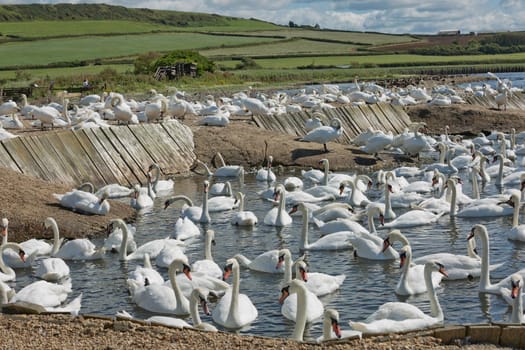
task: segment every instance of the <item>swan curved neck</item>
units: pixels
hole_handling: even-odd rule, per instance
[[[279,198],[278,210],[277,223],[281,225],[283,224],[284,220],[285,211],[286,195],[286,191],[283,186],[280,191]]]
[[[301,240],[300,249],[305,249],[309,246],[308,237],[308,210],[304,205],[302,208],[302,221]]]
[[[456,185],[451,180],[451,186],[449,186],[450,190],[451,190],[450,209],[450,214],[449,214],[451,217],[456,216],[456,210],[457,192]]]
[[[515,299],[514,297],[512,308],[511,322],[514,323],[521,323],[525,322],[525,317],[523,313],[523,301],[522,292],[523,286],[521,286],[518,294]]]
[[[201,224],[202,223],[209,223],[210,221],[210,217],[208,207],[208,189],[206,188],[203,193],[203,198],[202,211],[200,219]]]
[[[188,301],[183,295],[176,281],[176,274],[177,270],[173,264],[171,264],[168,273],[169,273],[170,283],[172,288],[174,292],[177,303],[177,308],[180,308],[186,312],[187,312],[188,308]],[[183,309],[186,308],[186,310]]]
[[[323,185],[327,186],[328,184],[329,166],[329,161],[326,159],[324,162],[324,173],[323,177],[322,184]]]
[[[284,259],[284,273],[283,282],[284,284],[288,284],[291,282],[292,278],[292,266],[291,255],[288,253],[286,253]]]
[[[191,299],[190,302],[190,315],[192,320],[193,326],[197,326],[201,324],[202,322],[199,314],[198,307],[199,296],[192,293]]]
[[[519,226],[519,222],[520,206],[520,198],[518,197],[513,198],[513,202],[517,204],[514,204],[513,216],[512,227],[514,228],[518,226]]]
[[[370,233],[372,233],[376,232],[375,223],[374,225],[373,215],[377,212],[379,212],[379,208],[375,207],[375,208],[368,210],[368,229]]]
[[[122,233],[122,240],[119,253],[119,259],[122,260],[126,260],[127,258],[127,252],[128,234],[128,230],[127,226],[123,221],[119,220],[117,222],[117,227],[121,229]]]
[[[390,196],[390,192],[388,182],[385,181],[385,214],[390,212],[391,211],[392,211],[391,201]]]
[[[236,263],[234,263],[232,269],[233,278],[232,287],[232,291],[230,307],[228,316],[228,320],[233,320],[238,321],[237,317],[239,313],[239,296],[240,274],[239,265]],[[235,322],[239,324],[240,322]]]
[[[489,256],[489,252],[490,246],[486,229],[481,231],[475,231],[480,238],[482,243],[482,255],[481,268],[480,285],[480,289],[485,289],[489,288],[491,284],[490,281],[489,267],[490,263]]]
[[[294,340],[302,342],[307,319],[307,299],[306,288],[301,285],[296,292],[297,296],[297,306],[296,323],[292,337]]]
[[[425,282],[430,303],[431,309],[431,315],[439,320],[443,320],[444,318],[443,312],[436,294],[432,280],[432,265],[426,263],[424,270],[424,274]]]
[[[211,253],[211,248],[213,237],[209,234],[206,235],[205,254],[205,260],[209,260],[213,261],[212,252]]]
[[[53,256],[57,254],[60,248],[62,242],[60,238],[58,226],[57,226],[56,222],[53,222],[52,224],[53,240],[53,244],[51,254],[51,256]]]
[[[478,184],[477,173],[473,168],[471,172],[472,191],[472,198],[475,199],[480,199],[479,186]]]

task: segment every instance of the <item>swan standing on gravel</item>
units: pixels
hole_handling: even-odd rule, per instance
[[[230,273],[233,273],[233,281],[232,285],[218,303],[212,313],[212,317],[215,322],[224,327],[230,329],[239,329],[253,322],[258,317],[258,311],[248,296],[244,294],[239,294],[240,282],[240,272],[239,265],[236,259],[231,258],[227,260],[223,278],[225,280],[229,277]]]
[[[424,265],[424,279],[431,307],[431,316],[427,315],[418,308],[410,304],[402,302],[388,302],[380,306],[378,310],[372,314],[364,322],[349,322],[352,328],[366,334],[392,333],[401,332],[405,332],[422,329],[443,323],[444,317],[443,312],[437,297],[432,281],[432,272],[436,271],[445,276],[447,275],[444,266],[437,262],[430,262]]]
[[[318,143],[323,144],[324,150],[327,154],[328,150],[326,144],[331,141],[335,140],[343,134],[343,130],[341,121],[339,118],[335,118],[330,121],[330,126],[321,126],[314,129],[308,132],[302,139],[302,141],[314,142]]]

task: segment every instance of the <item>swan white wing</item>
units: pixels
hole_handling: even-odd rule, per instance
[[[44,281],[37,281],[25,287],[18,292],[12,300],[11,302],[22,301],[39,305],[46,307],[52,307],[59,306],[62,302],[66,300],[68,295],[71,291],[71,283],[63,285]]]
[[[258,311],[248,296],[244,294],[238,294],[238,314],[234,315],[234,319],[228,318],[232,296],[232,289],[230,288],[221,299],[212,312],[212,317],[215,322],[227,328],[240,328],[254,321],[258,315]]]
[[[305,249],[312,250],[340,250],[351,249],[352,247],[351,243],[349,239],[355,236],[354,232],[346,231],[336,232],[322,237],[316,241],[303,248]]]
[[[149,286],[140,287],[132,292],[132,299],[135,304],[141,308],[156,313],[172,314],[178,305],[172,288],[164,285],[147,285]]]
[[[157,324],[165,325],[170,327],[179,328],[193,328],[191,325],[182,319],[173,317],[163,316],[152,316],[145,320],[145,321],[150,323]]]
[[[388,260],[397,259],[399,255],[392,247],[388,247],[384,253],[383,250],[383,240],[378,236],[371,234],[356,234],[355,237],[350,237],[349,240],[354,248],[354,252],[358,257],[373,260]]]
[[[185,240],[191,238],[200,236],[201,232],[199,228],[190,218],[186,217],[181,217],[176,220],[175,227],[173,237],[179,240]]]
[[[235,256],[242,265],[251,269],[262,272],[271,273],[283,273],[284,269],[283,267],[276,269],[279,259],[279,250],[270,250],[259,255],[252,260],[247,259],[246,257],[241,254],[238,254]]]
[[[332,293],[339,289],[347,276],[343,274],[334,276],[323,273],[313,272],[308,272],[308,278],[305,284],[309,291],[313,293],[317,296],[321,296]]]
[[[128,281],[130,280],[134,281],[139,285],[144,286],[147,278],[149,284],[153,285],[154,284],[163,284],[165,283],[164,279],[160,273],[154,269],[145,267],[137,266],[135,270],[130,272],[128,276]]]
[[[444,213],[436,214],[429,211],[421,210],[412,210],[401,215],[392,221],[381,226],[379,228],[385,229],[386,228],[405,228],[418,226],[425,225],[436,222]]]
[[[405,332],[422,329],[433,326],[433,325],[443,323],[440,320],[426,316],[428,317],[424,319],[409,319],[398,321],[388,319],[384,319],[375,321],[369,323],[357,322],[350,322],[350,326],[354,329],[363,332],[361,333],[373,334],[392,333]]]
[[[192,264],[191,268],[192,274],[199,273],[205,274],[215,278],[217,279],[221,279],[223,275],[223,272],[221,267],[216,263],[212,260],[208,260],[204,259],[202,260],[196,261]]]
[[[62,259],[58,258],[47,258],[41,260],[39,265],[35,271],[35,276],[42,279],[47,281],[54,282],[58,281],[69,276],[70,272],[69,266]]]
[[[253,226],[257,224],[258,223],[258,219],[256,215],[251,211],[239,211],[241,212],[237,212],[232,216],[231,221],[232,225],[242,226]]]
[[[211,294],[222,295],[229,289],[230,285],[226,282],[220,279],[201,273],[192,272],[192,278],[191,282],[184,274],[178,274],[176,277],[177,284],[183,294],[186,298],[190,298],[192,290],[198,287],[203,288],[209,290]],[[171,285],[169,281],[165,282],[165,286]]]

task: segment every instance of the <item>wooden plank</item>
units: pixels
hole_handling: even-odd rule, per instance
[[[368,106],[373,115],[381,126],[380,130],[389,131],[395,131],[395,127],[391,124],[387,117],[383,114],[381,110],[376,104],[373,104]]]
[[[108,129],[113,133],[115,142],[119,142],[121,146],[121,153],[127,153],[128,156],[124,158],[130,159],[128,165],[134,170],[144,184],[147,180],[146,174],[148,168],[154,161],[145,150],[142,144],[138,140],[127,126],[122,126],[120,127],[115,127]]]
[[[73,166],[77,169],[81,176],[77,179],[79,184],[89,181],[99,182],[101,177],[97,169],[86,155],[84,150],[73,133],[71,131],[58,133],[56,135],[65,147],[61,150],[63,154]]]
[[[43,175],[42,179],[50,181],[51,180],[57,180],[62,182],[69,183],[69,178],[64,179],[61,175],[61,171],[56,169],[54,160],[47,156],[47,150],[39,145],[39,142],[35,141],[35,137],[28,136],[30,137],[22,137],[21,140],[31,154],[37,166],[43,170]]]
[[[137,183],[137,180],[120,156],[120,154],[114,150],[112,146],[107,139],[103,132],[97,129],[84,129],[83,132],[85,136],[97,151],[98,154],[102,160],[108,167],[111,172],[115,177],[118,184],[129,187]]]
[[[74,134],[78,141],[80,143],[93,164],[97,168],[98,172],[101,176],[96,181],[92,181],[97,188],[107,184],[115,183],[119,183],[123,176],[111,158],[108,156],[106,151],[100,147],[97,148],[98,140],[96,144],[92,142],[86,134],[85,129],[81,129],[74,132]]]
[[[113,145],[103,131],[104,128],[100,128],[96,129],[88,129],[84,130],[89,139],[94,143],[99,150],[99,154],[103,155],[103,149],[111,159],[116,166],[118,170],[122,173],[123,177],[118,183],[128,186],[132,186],[140,181],[131,170],[127,165],[120,153]]]
[[[38,167],[35,162],[31,154],[22,142],[20,137],[17,137],[4,141],[4,146],[12,158],[16,163],[23,174],[39,178],[43,178],[43,170]]]
[[[164,148],[163,140],[158,137],[159,136],[158,131],[163,128],[158,124],[150,124],[146,125],[142,124],[137,125],[133,125],[127,126],[137,140],[142,146],[152,160],[154,162],[158,164],[164,161],[168,156]]]
[[[357,115],[355,108],[341,108],[341,111],[340,111],[346,122],[346,125],[349,130],[348,132],[351,137],[354,138],[362,132],[365,131],[360,128],[356,121],[357,119]]]
[[[100,140],[105,140],[102,142],[106,143],[106,147],[110,147],[108,146],[111,145],[111,153],[114,155],[113,160],[117,157],[121,159],[122,163],[124,164],[124,168],[127,168],[127,174],[130,174],[130,182],[144,184],[146,179],[145,169],[138,165],[132,157],[123,146],[115,135],[111,129],[115,128],[119,128],[122,126],[114,126],[109,128],[99,128],[98,136],[100,136]],[[102,135],[106,136],[103,139]]]
[[[182,128],[172,121],[171,123],[161,123],[161,125],[167,133],[173,142],[174,149],[177,151],[177,158],[185,167],[189,168],[195,162],[196,156],[194,152],[193,141],[193,134],[189,128],[185,126]]]
[[[54,162],[56,167],[62,171],[64,180],[67,183],[73,186],[77,185],[78,183],[77,177],[71,176],[75,171],[74,166],[64,157],[62,153],[61,148],[58,148],[50,141],[55,137],[54,134],[46,134],[35,137],[35,143],[43,149],[47,150],[48,156],[50,162]]]
[[[14,160],[10,155],[4,145],[4,141],[0,142],[0,166],[4,167],[5,168],[9,168],[16,171],[21,173],[22,171]]]

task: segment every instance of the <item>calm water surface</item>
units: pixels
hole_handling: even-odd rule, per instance
[[[311,272],[322,272],[334,275],[345,274],[346,278],[340,290],[321,299],[326,307],[336,308],[340,312],[342,328],[348,328],[348,320],[362,320],[384,303],[389,301],[406,300],[428,313],[430,309],[426,294],[406,299],[397,297],[393,290],[400,276],[399,261],[383,262],[355,259],[351,251],[334,252],[312,252],[307,254]],[[246,194],[245,210],[251,210],[259,217],[260,225],[251,229],[233,227],[229,222],[232,212],[211,213],[212,223],[208,226],[216,231],[216,245],[212,248],[215,261],[222,265],[236,253],[241,253],[251,259],[271,249],[290,248],[294,259],[301,255],[298,248],[302,217],[294,217],[293,225],[283,228],[266,226],[261,222],[271,205],[260,199],[256,192],[269,188],[266,183],[255,182],[254,175],[247,175],[243,187],[236,180],[232,180],[234,191],[241,190]],[[491,263],[505,263],[491,274],[492,281],[497,281],[513,272],[525,267],[525,245],[506,240],[505,233],[511,226],[511,217],[468,219],[443,217],[436,224],[401,230],[411,241],[414,257],[439,252],[466,254],[466,235],[474,224],[481,223],[487,225],[490,237],[491,251]],[[73,289],[72,298],[83,292],[81,313],[113,316],[118,310],[126,310],[138,318],[146,318],[153,315],[134,306],[130,301],[126,284],[127,274],[143,261],[120,262],[117,255],[108,253],[102,261],[70,262]],[[472,281],[443,281],[437,293],[442,306],[447,324],[473,323],[510,320],[511,310],[499,296],[478,294],[479,278]],[[259,312],[259,316],[252,325],[240,333],[277,337],[288,337],[293,333],[294,323],[282,317],[278,300],[280,294],[279,287],[282,275],[256,272],[241,267],[241,292],[249,296]],[[176,206],[163,210],[165,197],[156,199],[155,208],[137,215],[135,241],[140,245],[150,240],[169,236],[180,213]],[[187,195],[200,205],[203,177],[177,179],[174,193]],[[204,258],[204,239],[202,235],[187,246],[186,253],[191,262]],[[17,291],[34,280],[30,270],[18,270],[18,279],[13,285]],[[309,325],[305,338],[319,336],[322,332],[322,319]],[[496,194],[501,190],[490,184],[483,189],[483,195]],[[464,180],[463,191],[467,194],[472,194],[466,173],[460,173]],[[318,239],[320,233],[310,224],[310,240]],[[381,191],[372,190],[367,193],[371,201],[381,196]],[[282,182],[286,176],[297,175],[288,173],[278,177],[278,182]],[[212,318],[201,314],[203,321],[212,323]],[[158,269],[167,280],[167,269]],[[102,246],[102,238],[94,241]],[[402,213],[401,209],[394,209],[398,215]]]

